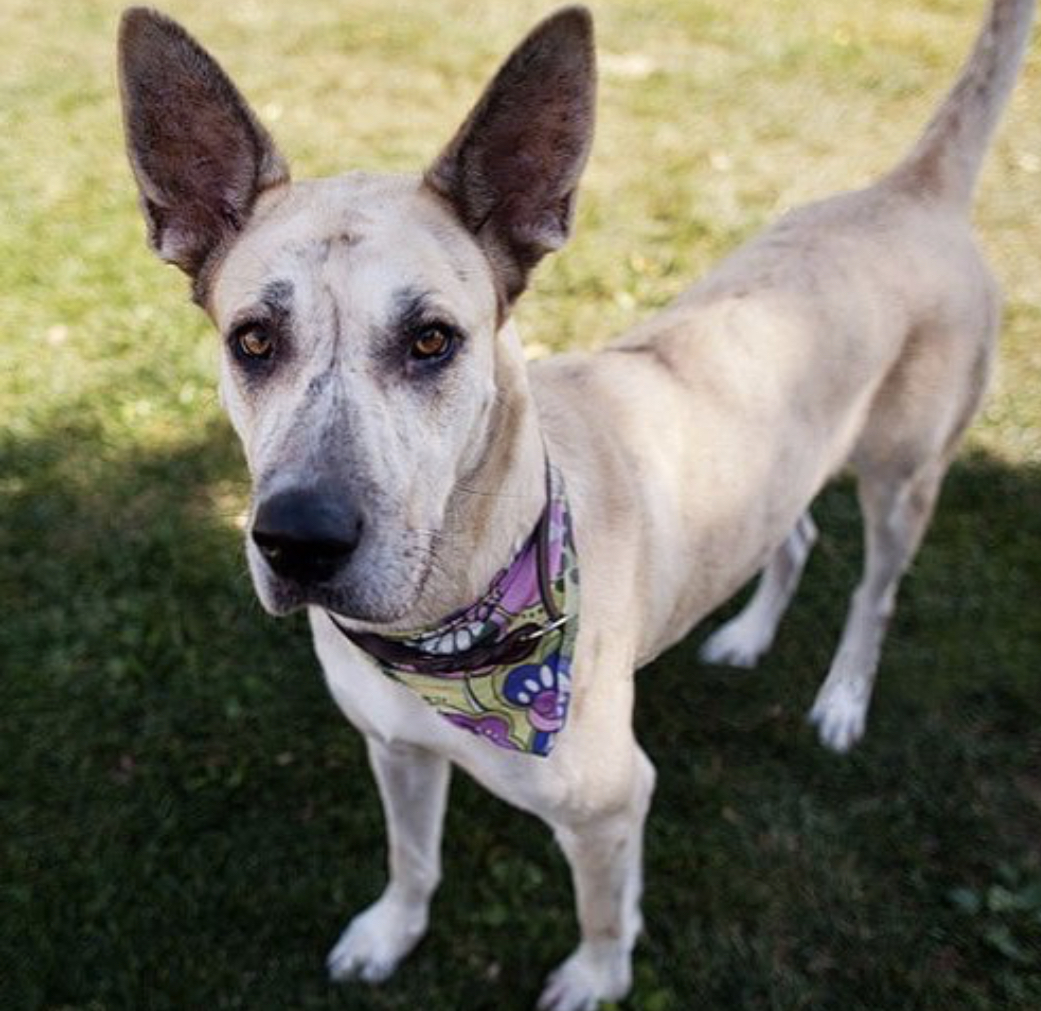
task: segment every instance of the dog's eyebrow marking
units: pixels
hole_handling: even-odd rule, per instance
[[[261,320],[271,320],[283,324],[291,312],[294,288],[290,281],[281,279],[269,282],[262,288],[256,301],[239,311],[232,322],[232,327]]]
[[[233,316],[227,329],[229,335],[242,327],[248,327],[262,324],[272,328],[284,339],[290,332],[291,326],[290,322],[294,288],[290,281],[282,279],[266,283],[255,301],[243,307]]]
[[[393,299],[394,313],[392,317],[393,328],[399,332],[414,329],[429,319],[433,312],[430,297],[427,293],[411,288],[403,288],[396,292]]]
[[[282,279],[267,283],[262,290],[259,301],[261,305],[273,315],[288,313],[291,309],[294,290],[293,284],[287,280]]]
[[[388,322],[387,330],[390,340],[395,341],[404,333],[415,331],[425,324],[440,322],[457,329],[462,330],[451,313],[440,304],[434,293],[417,289],[413,287],[405,287],[398,290],[392,298],[392,309]]]

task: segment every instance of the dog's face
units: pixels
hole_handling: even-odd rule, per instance
[[[454,490],[478,465],[491,437],[502,368],[498,331],[538,258],[567,239],[576,189],[591,137],[594,78],[590,21],[584,10],[566,9],[537,27],[506,63],[458,133],[423,177],[384,177],[357,173],[334,179],[293,184],[275,145],[218,66],[173,21],[137,8],[124,16],[120,54],[128,147],[154,249],[192,277],[195,295],[222,334],[222,398],[245,449],[254,484],[248,555],[260,600],[275,614],[312,603],[366,622],[390,622],[405,616],[423,591]]]
[[[451,491],[479,460],[495,395],[494,367],[497,306],[490,272],[475,243],[445,210],[412,180],[353,177],[298,185],[277,194],[229,253],[215,278],[209,304],[224,340],[221,395],[242,440],[253,477],[254,513],[248,551],[255,584],[268,609],[282,613],[304,602],[321,604],[345,615],[379,621],[393,619],[410,606],[426,575]]]

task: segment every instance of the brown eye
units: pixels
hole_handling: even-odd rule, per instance
[[[274,341],[271,335],[265,328],[257,326],[250,326],[244,328],[235,335],[235,341],[237,349],[244,357],[255,359],[265,359],[270,357],[274,349]]]
[[[455,343],[455,337],[452,331],[444,326],[432,325],[423,328],[412,339],[410,347],[410,354],[413,359],[424,361],[444,359],[451,353]]]

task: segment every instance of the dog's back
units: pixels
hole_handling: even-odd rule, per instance
[[[825,742],[844,749],[860,734],[884,626],[899,579],[924,533],[944,473],[985,389],[999,323],[999,292],[973,238],[967,210],[986,149],[1016,78],[1029,36],[1034,0],[995,0],[963,71],[910,153],[874,185],[799,208],[731,256],[662,312],[609,346],[606,353],[539,365],[540,401],[553,404],[578,383],[584,394],[570,401],[579,428],[594,433],[584,451],[600,454],[602,466],[620,469],[610,454],[628,457],[621,469],[642,475],[634,493],[617,507],[640,517],[640,555],[647,570],[641,657],[648,660],[674,641],[768,562],[765,584],[800,567],[808,551],[806,507],[830,476],[853,463],[867,524],[867,569],[828,683],[849,683],[858,700],[852,719],[830,718],[819,702],[817,713]],[[711,661],[750,663],[767,647],[795,584],[791,577],[749,634],[740,618],[706,645]],[[617,419],[610,448],[595,433],[606,408]],[[551,406],[546,420],[566,445],[569,419]]]

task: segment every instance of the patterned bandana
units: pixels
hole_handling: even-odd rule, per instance
[[[567,719],[571,685],[570,675],[577,632],[579,596],[578,566],[563,478],[555,467],[547,465],[548,502],[533,532],[514,560],[495,576],[486,595],[469,607],[453,614],[438,626],[412,632],[383,635],[346,629],[332,613],[328,617],[347,638],[370,655],[387,676],[411,689],[454,725],[470,731],[503,748],[546,757]]]

